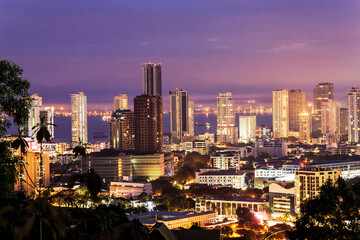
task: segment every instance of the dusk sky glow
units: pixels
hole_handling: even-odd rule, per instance
[[[271,104],[271,90],[282,88],[294,89],[298,88],[307,92],[310,101],[312,97],[312,90],[318,82],[333,82],[335,87],[335,98],[345,103],[347,90],[353,86],[360,86],[360,1],[252,1],[167,1],[18,1],[2,0],[0,4],[0,58],[13,61],[24,69],[24,76],[32,83],[31,93],[37,93],[43,97],[44,104],[70,104],[70,94],[81,90],[87,94],[90,107],[106,105],[111,107],[113,96],[122,93],[128,94],[130,100],[141,93],[141,64],[148,61],[162,63],[164,104],[166,109],[169,101],[169,91],[178,88],[188,90],[190,99],[195,101],[195,105],[202,104],[214,106],[218,92],[232,91],[238,105],[254,98],[259,103]]]

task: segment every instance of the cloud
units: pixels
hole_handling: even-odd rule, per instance
[[[208,41],[211,42],[217,42],[220,40],[217,38],[209,38]]]
[[[305,50],[310,49],[311,45],[309,42],[295,42],[297,43],[283,44],[274,48],[268,49],[269,52],[279,52],[290,51],[294,51]]]
[[[147,42],[141,42],[140,45],[149,45],[151,43]]]

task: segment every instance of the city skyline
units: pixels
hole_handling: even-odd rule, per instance
[[[125,93],[132,97],[140,94],[137,87],[142,81],[139,66],[145,62],[160,62],[163,66],[163,92],[178,88],[187,89],[196,104],[217,105],[213,98],[220,92],[231,91],[238,105],[253,99],[262,104],[271,104],[271,91],[278,88],[300,89],[310,96],[315,84],[321,82],[333,82],[336,90],[335,97],[345,106],[347,91],[355,85],[360,75],[358,66],[360,53],[359,40],[359,17],[360,3],[354,0],[346,3],[333,1],[291,2],[287,3],[273,2],[262,3],[230,1],[220,3],[211,1],[203,2],[162,3],[158,5],[145,2],[134,3],[122,2],[109,5],[91,2],[84,9],[81,3],[64,4],[43,2],[38,4],[30,4],[25,2],[21,5],[4,0],[0,5],[0,12],[6,20],[0,29],[5,37],[0,40],[0,49],[2,56],[24,66],[24,75],[32,84],[31,93],[39,93],[48,104],[69,104],[68,93],[82,91],[89,96],[89,110],[105,104],[111,108],[112,97],[121,92]],[[164,96],[165,109],[168,109],[169,96]],[[30,33],[24,39],[20,33]],[[99,8],[103,11],[96,15]]]

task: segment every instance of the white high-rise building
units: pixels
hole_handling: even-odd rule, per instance
[[[353,143],[359,143],[360,133],[360,89],[356,87],[354,87],[349,90],[347,97],[348,118],[348,142]]]
[[[47,127],[52,139],[54,138],[55,131],[54,130],[54,107],[46,107],[40,111],[40,117],[45,117],[45,122],[47,125]]]
[[[233,101],[231,91],[226,93],[219,93],[219,96],[217,98],[217,140],[220,144],[224,144],[229,143],[234,144],[238,142],[238,132],[237,128],[235,124],[235,99]]]
[[[33,129],[32,128],[40,123],[40,113],[42,106],[42,97],[38,96],[38,94],[33,94],[35,95],[31,95],[30,100],[31,98],[31,106],[29,110],[29,117],[24,129],[24,136],[28,136],[32,137],[33,133]]]
[[[127,110],[128,108],[128,98],[126,94],[120,94],[114,97],[114,111],[119,110]]]
[[[241,142],[245,142],[254,141],[256,137],[255,131],[256,129],[256,116],[239,116],[239,141]]]
[[[77,145],[79,141],[79,139],[84,143],[88,143],[87,121],[87,96],[82,92],[80,92],[76,94],[71,94],[71,105],[72,119],[71,117],[72,123],[72,145],[73,147]]]
[[[189,136],[193,136],[195,135],[194,128],[194,102],[192,101],[188,101],[188,108],[189,114],[188,112],[189,126],[188,134]]]
[[[272,93],[272,104],[273,126],[273,130],[274,138],[284,138],[288,137],[289,125],[289,109],[288,94],[288,90],[286,89],[282,89],[278,90],[274,90]]]

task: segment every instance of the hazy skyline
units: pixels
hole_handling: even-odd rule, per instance
[[[88,97],[89,107],[106,103],[112,107],[113,96],[123,93],[128,94],[131,105],[133,96],[142,94],[141,64],[145,62],[162,63],[164,104],[167,109],[169,102],[169,90],[180,88],[189,91],[189,99],[195,101],[195,106],[201,103],[215,106],[217,93],[231,91],[238,104],[250,99],[254,99],[261,103],[271,104],[271,91],[278,88],[300,89],[308,93],[310,101],[312,97],[312,90],[318,82],[333,82],[335,87],[335,99],[345,102],[348,88],[360,85],[360,1],[354,1],[151,1],[63,1],[59,2],[47,1],[6,1],[0,1],[0,58],[13,61],[24,69],[24,76],[32,83],[31,93],[37,93],[43,97],[44,105],[57,103],[70,105],[70,94],[82,90]]]

